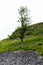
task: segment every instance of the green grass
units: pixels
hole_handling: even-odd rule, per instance
[[[40,54],[43,55],[43,36],[38,36],[40,37],[37,36],[35,37],[24,39],[24,40],[23,44],[20,44],[20,40],[13,40],[7,39],[0,41],[0,53],[7,52],[16,51],[20,50],[18,51],[23,50],[25,51],[26,50],[31,50],[36,51]]]

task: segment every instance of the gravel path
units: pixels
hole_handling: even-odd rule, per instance
[[[43,65],[43,57],[39,56],[38,53],[37,53],[33,51],[16,51],[18,52],[14,51],[16,52],[11,52],[0,54],[0,65]]]

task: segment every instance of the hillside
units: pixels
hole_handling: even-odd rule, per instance
[[[35,35],[33,36],[42,35],[43,33],[43,21],[42,23],[38,23],[30,26],[29,28],[28,26],[28,32],[27,30],[28,34],[30,31],[30,35]]]
[[[43,35],[43,21],[42,23],[38,23],[33,25],[28,26],[27,29],[25,33],[25,37],[30,37],[39,35]],[[19,28],[18,28],[11,34],[10,38],[11,36],[11,39],[19,38]]]
[[[36,35],[26,38],[24,38],[24,41],[22,45],[20,43],[20,38],[19,40],[17,39],[12,39],[8,38],[1,41],[0,42],[0,53],[7,52],[16,51],[20,50],[18,51],[25,50],[23,51],[28,50],[36,51],[40,54],[43,55],[43,32],[42,34],[43,30],[43,23],[38,23],[40,24],[36,24],[29,27],[32,28],[32,32],[34,27],[34,31],[36,31],[37,32],[38,30],[38,34],[39,33],[41,34]],[[29,31],[29,30],[28,29],[28,31]],[[41,31],[41,32],[40,33],[40,31]],[[16,33],[17,33],[17,32],[16,31]],[[25,35],[26,35],[26,34],[25,33]],[[33,34],[32,33],[32,35],[33,35]]]

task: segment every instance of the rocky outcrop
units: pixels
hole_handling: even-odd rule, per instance
[[[43,65],[43,57],[38,55],[38,53],[33,51],[16,51],[18,52],[15,51],[13,52],[11,52],[0,54],[0,65]]]

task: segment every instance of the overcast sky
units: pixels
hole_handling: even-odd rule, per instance
[[[15,30],[15,29],[21,24],[17,23],[18,17],[18,10],[20,6],[27,6],[27,7],[31,12],[32,19],[31,17],[32,23],[34,23],[43,22],[43,0],[0,0],[0,40],[1,40],[5,38]]]

